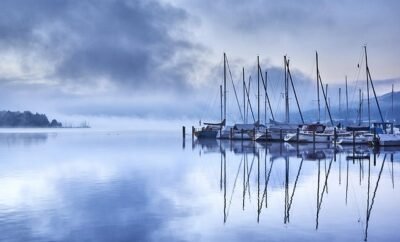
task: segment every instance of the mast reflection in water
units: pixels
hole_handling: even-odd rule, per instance
[[[0,164],[0,241],[186,241],[399,241],[400,195],[398,191],[400,152],[395,149],[372,150],[368,147],[333,147],[328,144],[293,145],[278,143],[255,143],[250,141],[236,142],[213,140],[206,141],[188,140],[182,144],[182,136],[174,132],[105,131],[88,129],[71,130],[67,129],[35,129],[17,133],[13,130],[0,134],[0,150],[2,157]]]
[[[392,148],[381,150],[375,150],[366,146],[334,146],[330,144],[298,144],[293,146],[286,143],[262,143],[247,141],[225,141],[221,140],[207,141],[196,140],[193,146],[205,152],[219,152],[221,156],[221,190],[223,194],[223,223],[240,223],[241,216],[247,216],[246,212],[254,215],[254,222],[258,224],[264,220],[270,229],[282,226],[287,229],[291,227],[291,215],[294,219],[293,226],[298,229],[310,227],[311,223],[310,219],[314,207],[314,238],[320,238],[319,230],[336,234],[329,238],[321,237],[325,240],[335,240],[333,236],[346,240],[351,238],[367,241],[371,229],[375,233],[372,239],[385,238],[389,241],[396,241],[400,234],[386,234],[384,223],[394,227],[399,225],[399,220],[388,220],[387,215],[394,211],[398,212],[399,197],[395,195],[395,169],[399,166],[400,149]],[[345,184],[342,184],[342,161],[346,161],[345,174]],[[232,211],[235,203],[243,205],[241,211]],[[283,213],[283,221],[277,219],[279,213]],[[228,218],[233,213],[238,215],[234,218]],[[387,163],[387,157],[390,157],[390,164]],[[237,187],[241,181],[243,186]],[[240,195],[241,199],[234,200]],[[235,219],[240,221],[229,221]]]

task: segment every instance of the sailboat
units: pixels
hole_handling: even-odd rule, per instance
[[[226,53],[223,54],[224,62],[224,73],[223,88],[221,84],[220,86],[220,90],[221,108],[221,122],[217,123],[213,123],[207,122],[203,123],[204,126],[196,129],[194,129],[194,134],[197,138],[202,139],[206,138],[209,139],[216,139],[218,135],[221,131],[226,125]]]
[[[223,122],[217,123],[204,123],[204,126],[198,129],[196,129],[194,130],[194,134],[197,138],[202,139],[206,138],[209,139],[214,139],[216,138],[218,133],[225,124],[225,120],[221,121]]]
[[[334,141],[338,137],[348,136],[350,134],[343,130],[335,128],[328,103],[326,91],[323,86],[322,81],[319,70],[318,61],[318,54],[316,51],[316,65],[317,83],[318,117],[318,122],[310,124],[302,124],[301,129],[296,132],[292,132],[287,134],[284,138],[284,142],[303,142],[308,143],[306,142],[319,143],[330,143]],[[331,125],[331,127],[327,127],[323,124],[319,123],[320,119],[320,100],[319,95],[320,85],[323,95],[324,99],[327,112],[328,112]]]
[[[400,146],[400,135],[393,132],[393,123],[387,122],[384,121],[373,83],[370,72],[368,64],[367,51],[366,46],[364,46],[365,62],[366,60],[365,66],[366,70],[367,90],[368,114],[368,122],[369,126],[365,128],[361,126],[355,127],[355,129],[351,135],[340,140],[337,141],[343,144],[350,143],[361,144],[365,143],[372,144],[380,146]],[[373,123],[373,128],[375,135],[369,131],[371,126],[370,105],[369,90],[370,84],[372,89],[381,120],[381,122],[377,122]],[[387,127],[390,127],[390,131],[388,133]],[[361,123],[361,113],[360,115],[360,119],[359,123]]]
[[[221,129],[217,137],[220,139],[224,139],[243,140],[250,140],[251,138],[249,131],[250,130],[254,129],[254,126],[250,124],[246,124],[244,114],[242,116],[244,123],[242,124],[228,125]],[[244,67],[243,69],[243,96],[244,94],[243,100],[243,104],[244,110],[246,105],[245,106],[246,97],[245,99],[246,93],[248,98],[248,91],[247,91],[245,82],[244,77]]]
[[[253,110],[251,104],[250,99],[250,85],[251,77],[249,77],[249,88],[246,87],[245,78],[244,68],[242,69],[243,85],[243,115],[240,107],[236,91],[234,84],[232,82],[236,99],[238,104],[239,110],[243,119],[243,123],[237,123],[231,126],[225,126],[220,132],[217,137],[221,139],[244,140],[253,140],[254,134],[257,130],[263,128],[264,126],[260,124],[260,105],[258,97],[257,115],[257,121],[255,118]],[[246,114],[246,101],[248,104],[248,108],[250,108],[254,123],[247,123]],[[260,73],[258,73],[258,83],[257,81],[258,96],[259,97],[260,85]],[[257,57],[258,67],[259,65],[259,57]]]
[[[272,120],[271,118],[268,127],[258,129],[253,138],[257,141],[284,141],[285,136],[290,133],[295,133],[300,126],[297,124],[290,123],[289,110],[289,81],[292,87],[295,98],[301,119],[304,124],[304,122],[302,114],[293,82],[289,67],[289,60],[284,55],[285,87],[285,122],[279,122],[275,120],[272,111],[266,87],[266,84],[264,84],[264,88],[271,112]]]

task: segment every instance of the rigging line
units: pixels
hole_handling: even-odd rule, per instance
[[[226,58],[227,66],[228,68],[230,77],[234,92],[235,96],[238,106],[241,117],[244,122],[244,115],[242,115],[242,113],[239,101],[238,99],[236,90],[232,76],[231,70],[229,64],[227,57]]]
[[[248,188],[248,190],[249,200],[251,201],[249,181],[250,179],[250,175],[252,171],[253,165],[255,160],[255,156],[253,156],[252,162],[250,167],[250,171],[249,169],[248,172],[247,177],[246,188]]]
[[[275,120],[274,115],[272,111],[272,110],[269,97],[267,91],[266,84],[264,80],[262,72],[260,67],[259,66],[260,77],[261,75],[262,82],[264,89],[267,99],[269,106],[270,112],[273,120]]]
[[[267,180],[265,182],[265,186],[263,194],[261,200],[261,207],[262,207],[264,196],[267,204],[267,188],[269,181],[272,169],[274,163],[272,160],[269,171],[268,172]]]
[[[293,91],[296,101],[299,113],[303,124],[304,124],[304,120],[303,117],[299,103],[295,89],[291,74],[289,68],[289,60],[287,60],[287,63],[285,63],[287,66],[287,70],[291,84]]]
[[[305,160],[301,159],[301,161],[298,172],[296,178],[293,189],[292,193],[288,207],[288,215],[292,204],[292,203],[295,191],[299,176],[302,168],[303,162]]]
[[[199,118],[201,120],[206,114],[210,114],[212,108],[213,109],[215,106],[216,100],[218,99],[219,89],[218,91],[215,95],[214,94],[211,102],[212,103],[208,105],[207,104],[206,109],[204,109]]]
[[[251,75],[249,75],[248,88],[247,86],[248,94],[247,96],[246,94],[247,100],[246,98],[247,102],[246,118],[246,123],[248,123],[248,118],[249,106],[251,106],[251,102],[249,100],[250,91],[251,89],[250,90],[251,86]],[[246,86],[245,87],[246,89]],[[254,120],[254,117],[253,118]]]
[[[360,54],[358,60],[357,67],[358,71],[354,83],[355,81],[355,85],[353,87],[353,95],[351,95],[352,99],[351,97],[350,103],[353,107],[353,109],[355,105],[357,107],[354,109],[357,109],[358,104],[355,104],[357,103],[353,100],[357,97],[358,86],[361,70],[360,66],[363,66],[364,57],[364,53],[361,49]]]
[[[319,212],[322,204],[323,198],[327,185],[329,174],[331,169],[332,161],[333,163],[333,158],[332,158],[329,165],[328,171],[326,175],[323,189],[321,193],[321,196],[320,200],[317,205],[317,212],[319,216]]]
[[[378,186],[379,186],[379,182],[381,177],[387,154],[385,154],[380,171],[378,177],[376,185],[374,190],[373,195],[371,202],[371,204],[369,208],[367,208],[367,213],[366,222],[365,235],[364,239],[365,241],[367,240],[368,232],[369,221],[371,213],[375,199],[376,194]]]
[[[273,95],[272,96],[272,100],[275,105],[275,113],[276,115],[277,107],[277,96],[276,98],[277,91],[275,90],[278,90],[277,86],[276,77],[275,79],[271,78],[270,77],[271,82],[270,80],[271,85],[270,83],[269,88],[271,90]],[[269,71],[272,72],[273,74],[273,71]],[[271,68],[272,70],[274,69],[272,68]]]
[[[282,97],[283,93],[279,92],[277,92],[278,98],[278,104],[276,108],[275,112],[276,114],[278,109],[279,109],[283,98]],[[280,71],[280,75],[279,80],[285,79],[284,78],[284,73],[283,75],[284,70],[283,69],[281,73]],[[280,84],[280,89],[281,91],[283,86],[284,88],[284,80],[282,83],[281,81],[277,84]]]
[[[210,113],[211,112],[210,110],[215,107],[215,104],[219,94],[219,90],[218,88],[216,95],[212,95],[212,102],[207,104],[205,110],[204,108],[202,113],[201,111],[201,114],[199,118],[200,121],[205,115]],[[217,66],[221,66],[223,61],[222,58],[217,65]],[[209,99],[210,95],[206,95],[208,96],[208,100],[211,100]]]
[[[386,157],[387,154],[385,154],[382,164],[378,177],[378,179],[374,190],[373,195],[371,202],[371,205],[370,205],[368,218],[368,220],[371,214],[371,211],[374,204],[376,194],[379,183],[383,169],[386,159],[387,155]]]
[[[231,194],[229,204],[227,209],[227,213],[226,218],[228,218],[231,204],[232,203],[232,199],[234,192],[234,191],[236,187],[237,180],[240,170],[243,160],[243,156],[240,162],[239,166],[235,179]]]
[[[245,87],[245,89],[247,96],[246,94],[248,101],[248,105],[250,108],[251,113],[253,118],[254,123],[255,122],[255,118],[253,110],[251,105],[249,93],[248,89]],[[250,87],[251,79],[251,74],[249,77],[249,85]]]
[[[373,82],[371,76],[369,69],[369,67],[367,67],[367,71],[373,92],[375,98],[376,104],[377,105],[380,116],[382,123],[384,123],[384,121],[381,110],[377,97]],[[386,130],[383,131],[386,133]]]
[[[330,111],[329,105],[328,104],[326,95],[325,90],[323,86],[323,85],[320,74],[318,71],[318,78],[321,84],[321,87],[325,102],[326,107],[328,112],[332,127],[333,125],[334,127],[334,125]]]

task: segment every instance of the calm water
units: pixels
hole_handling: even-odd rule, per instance
[[[363,241],[367,237],[367,241],[400,241],[399,221],[400,215],[399,171],[400,151],[386,150],[373,151],[365,147],[357,147],[354,152],[352,147],[304,146],[281,144],[255,144],[251,142],[226,142],[212,141],[192,144],[189,136],[184,145],[179,132],[165,132],[153,133],[122,131],[69,130],[65,131],[41,130],[26,133],[11,133],[0,133],[0,241],[266,241]],[[367,159],[349,159],[354,155],[362,156]]]

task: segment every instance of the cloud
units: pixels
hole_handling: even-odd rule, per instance
[[[188,14],[183,10],[170,5],[152,1],[136,1],[112,0],[63,1],[41,0],[37,1],[33,4],[28,1],[18,0],[2,2],[2,14],[0,18],[0,54],[14,56],[15,71],[7,74],[8,81],[18,81],[55,82],[70,91],[82,87],[90,87],[91,91],[98,90],[111,89],[116,86],[133,90],[140,89],[152,89],[156,87],[183,89],[191,86],[189,76],[194,67],[196,52],[202,47],[193,43],[184,35],[186,30],[182,27],[188,20]],[[38,62],[44,66],[40,71],[37,67]]]
[[[88,0],[82,1],[38,0],[33,3],[26,0],[4,0],[2,4],[0,19],[0,99],[5,109],[18,110],[29,110],[54,114],[61,113],[65,115],[102,115],[162,118],[206,118],[219,119],[219,86],[222,81],[222,52],[227,52],[240,101],[242,104],[241,83],[241,68],[245,66],[247,79],[252,74],[253,87],[256,79],[255,62],[257,54],[263,59],[262,66],[269,74],[272,107],[276,113],[283,111],[283,72],[281,66],[283,55],[287,53],[291,60],[292,73],[299,95],[300,103],[304,109],[315,104],[315,95],[301,95],[301,93],[314,93],[315,60],[314,49],[320,50],[320,71],[325,83],[333,83],[356,71],[358,47],[366,42],[371,43],[370,64],[374,80],[396,78],[397,68],[398,48],[389,48],[398,44],[399,31],[391,27],[398,23],[398,14],[391,14],[399,3],[388,0],[385,4],[368,1],[361,6],[350,1],[334,2],[311,0],[293,3],[255,0],[249,3],[222,0],[218,2],[169,0],[134,1],[122,0]],[[239,121],[239,112],[231,85],[228,93],[230,119]],[[255,90],[252,89],[252,102],[256,107]],[[296,110],[294,99],[290,98],[291,110]]]

